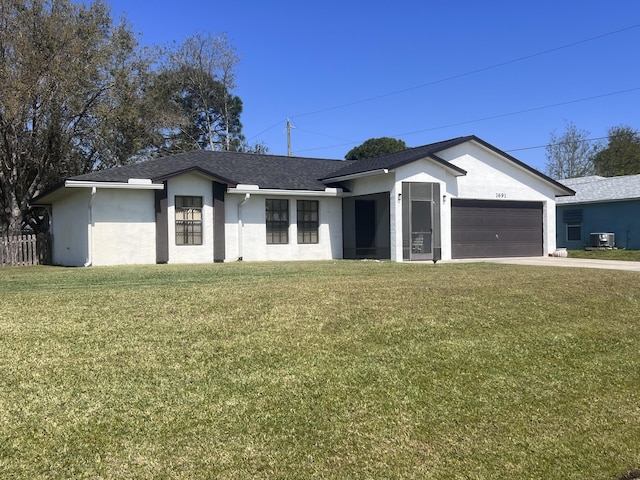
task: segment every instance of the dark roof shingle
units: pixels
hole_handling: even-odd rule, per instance
[[[69,178],[74,181],[126,182],[131,178],[145,178],[156,182],[187,171],[196,170],[231,184],[252,184],[267,189],[302,190],[324,190],[326,186],[321,180],[340,167],[344,162],[336,160],[320,159],[226,152],[197,151],[178,154],[143,162],[90,173]]]
[[[441,164],[447,168],[459,171],[462,175],[467,172],[439,158],[436,153],[465,142],[475,137],[459,137],[457,138],[422,146],[411,148],[388,154],[381,155],[367,159],[353,161],[334,172],[330,176],[324,178],[334,178],[383,169],[393,169],[420,159],[426,158],[430,158]]]
[[[449,148],[471,141],[475,142],[501,155],[544,180],[553,184],[562,191],[561,195],[573,195],[572,190],[475,136],[471,135],[456,138],[366,159],[354,161],[350,161],[228,152],[215,152],[200,150],[173,155],[148,161],[72,177],[67,180],[105,182],[126,182],[131,178],[151,179],[155,183],[188,171],[197,171],[231,185],[245,184],[256,185],[263,189],[323,191],[331,180],[337,181],[342,177],[385,169],[391,170],[412,162],[426,158],[460,175],[465,175],[466,171],[441,158],[437,154]]]

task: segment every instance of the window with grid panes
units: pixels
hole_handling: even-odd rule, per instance
[[[313,244],[318,243],[319,213],[319,202],[315,200],[297,200],[297,242],[300,244]]]
[[[175,217],[176,245],[202,245],[202,197],[194,196],[175,196]]]
[[[267,244],[287,244],[289,240],[288,238],[289,218],[289,202],[285,199],[266,199],[266,240]]]

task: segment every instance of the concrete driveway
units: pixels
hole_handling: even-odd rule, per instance
[[[635,271],[640,272],[640,262],[583,259],[559,257],[512,257],[508,258],[497,258],[467,259],[451,260],[442,263],[453,263],[482,262],[508,264],[563,267],[588,268],[618,270]]]

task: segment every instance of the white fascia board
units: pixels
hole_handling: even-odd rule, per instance
[[[640,198],[620,198],[602,199],[598,200],[596,199],[582,200],[578,200],[572,201],[574,197],[567,196],[566,201],[563,197],[555,202],[557,207],[564,206],[573,206],[593,204],[616,203],[623,202],[627,202],[638,201]]]
[[[328,182],[334,182],[345,181],[360,178],[376,175],[383,174],[388,174],[390,170],[386,169],[380,169],[363,172],[347,175],[342,176],[323,179],[323,181]]]
[[[238,185],[236,188],[227,188],[227,193],[234,194],[270,195],[287,196],[299,196],[334,197],[342,196],[344,191],[340,188],[326,188],[322,191],[310,190],[297,190],[275,189],[262,189],[253,185]]]
[[[127,189],[150,190],[160,190],[164,189],[164,185],[160,183],[152,183],[151,180],[145,179],[129,179],[128,183],[120,182],[106,182],[84,181],[79,181],[69,180],[65,181],[65,187],[70,188],[94,188],[117,189]]]

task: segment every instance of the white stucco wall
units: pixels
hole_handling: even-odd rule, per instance
[[[168,263],[210,263],[214,262],[213,203],[212,180],[196,173],[189,173],[169,179],[167,183],[168,223],[168,244],[169,258]],[[202,245],[177,245],[175,233],[175,196],[203,196],[203,234]]]
[[[68,188],[64,195],[52,204],[52,222],[51,227],[53,236],[52,255],[52,263],[67,266],[141,264],[156,263],[155,242],[155,221],[154,192],[149,190],[121,189],[108,189],[96,188],[92,199],[92,188]]]
[[[253,193],[243,205],[238,207],[245,199],[245,194],[226,194],[225,199],[225,261],[236,261],[240,257],[247,261],[274,260],[316,260],[342,258],[342,199],[337,197],[293,196],[266,195]],[[289,199],[289,243],[281,245],[270,245],[266,244],[265,205],[265,198]],[[319,242],[315,244],[297,244],[297,199],[308,200],[317,200],[319,204]]]
[[[395,176],[392,170],[387,174],[382,173],[375,175],[367,176],[346,182],[352,196],[359,196],[384,192],[392,190],[394,186]]]
[[[92,204],[92,213],[93,226],[90,236],[92,265],[152,264],[156,262],[155,220],[155,192],[151,190],[117,189],[102,189],[98,188]]]
[[[68,266],[83,266],[88,259],[89,216],[88,209],[90,194],[90,189],[76,189],[67,196],[54,203],[51,207],[52,258],[53,264]]]

